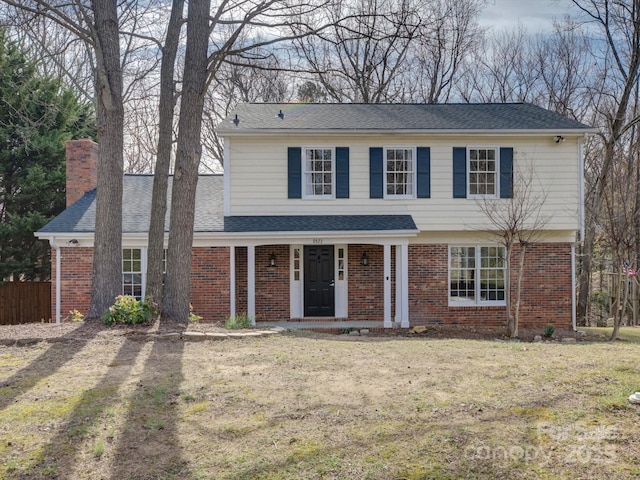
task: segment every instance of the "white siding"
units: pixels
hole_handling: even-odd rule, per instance
[[[454,199],[452,191],[452,150],[454,146],[514,147],[514,168],[526,170],[532,164],[536,173],[535,187],[547,195],[543,210],[548,219],[547,230],[574,231],[578,228],[578,137],[567,137],[565,142],[556,144],[552,135],[535,137],[483,136],[450,137],[382,135],[378,136],[288,137],[271,135],[259,137],[233,137],[229,154],[232,171],[230,186],[230,215],[359,214],[411,214],[420,230],[426,232],[476,230],[486,224],[476,201],[469,199]],[[287,147],[307,144],[350,147],[350,198],[329,200],[287,199]],[[369,147],[381,147],[387,145],[427,146],[431,148],[431,199],[369,199]]]

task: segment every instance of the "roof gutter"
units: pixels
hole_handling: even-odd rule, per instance
[[[552,137],[559,136],[580,136],[591,133],[597,133],[598,129],[593,128],[569,129],[387,129],[308,129],[258,128],[252,129],[216,128],[215,130],[221,137],[248,136],[296,135],[323,135],[350,136],[354,134],[365,135],[429,135],[452,136],[480,135],[487,136],[533,136],[548,135]]]

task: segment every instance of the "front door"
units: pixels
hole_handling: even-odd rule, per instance
[[[334,246],[304,246],[304,317],[331,317],[335,316],[335,301],[334,256]]]

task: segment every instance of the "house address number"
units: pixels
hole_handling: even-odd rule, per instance
[[[323,239],[321,238],[314,238],[312,241],[314,245],[322,245],[323,243]]]

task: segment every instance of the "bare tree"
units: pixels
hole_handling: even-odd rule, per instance
[[[482,199],[477,201],[478,206],[487,219],[491,227],[487,232],[496,237],[505,248],[505,256],[504,261],[506,266],[505,281],[506,320],[507,334],[512,338],[518,337],[519,317],[521,301],[521,289],[524,276],[526,254],[529,246],[542,238],[544,226],[548,223],[548,218],[543,215],[542,209],[546,199],[546,193],[535,174],[533,164],[523,169],[515,169],[512,191],[512,198],[506,199]],[[515,295],[515,306],[512,302],[513,289],[511,280],[513,257],[517,251],[517,257]]]
[[[300,38],[294,42],[297,54],[305,61],[306,67],[322,86],[331,100],[338,102],[376,103],[398,101],[405,95],[404,73],[408,67],[406,59],[422,26],[431,19],[431,14],[419,1],[365,0],[333,2],[328,14],[331,27],[321,35]]]
[[[162,305],[164,238],[168,183],[168,177],[170,169],[173,139],[174,112],[176,100],[175,75],[175,66],[183,17],[184,0],[173,0],[170,17],[167,27],[165,44],[162,48],[162,56],[160,78],[160,93],[158,109],[158,126],[157,151],[148,237],[147,266],[147,284],[146,293],[157,305]]]
[[[571,0],[582,13],[588,24],[593,25],[601,34],[604,42],[602,50],[597,54],[601,80],[598,88],[593,88],[591,92],[597,99],[594,103],[599,116],[602,120],[600,138],[602,149],[601,161],[594,173],[593,189],[587,207],[586,230],[579,281],[578,316],[581,322],[585,322],[590,290],[591,263],[597,223],[597,219],[602,207],[604,196],[618,151],[626,133],[640,122],[640,115],[633,113],[632,100],[637,89],[640,72],[640,0]]]
[[[252,61],[256,52],[299,37],[320,31],[323,26],[307,27],[306,17],[323,5],[325,1],[293,4],[282,0],[272,0],[257,2],[243,0],[222,2],[213,12],[209,12],[209,1],[205,0],[200,5],[189,4],[187,23],[187,47],[180,112],[176,162],[172,192],[169,243],[167,262],[167,279],[165,284],[163,306],[165,315],[179,322],[186,322],[189,314],[189,304],[191,289],[190,281],[195,203],[195,196],[201,152],[200,135],[206,89],[216,78],[221,66],[230,59]],[[251,43],[240,42],[241,36],[246,33],[248,38],[256,38]],[[263,36],[249,35],[249,30],[262,32]],[[281,35],[267,35],[265,31],[279,32]],[[211,52],[207,55],[208,40]]]

